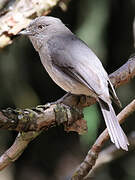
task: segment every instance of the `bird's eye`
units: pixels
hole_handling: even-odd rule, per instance
[[[44,26],[43,25],[39,25],[38,28],[39,29],[43,29]]]

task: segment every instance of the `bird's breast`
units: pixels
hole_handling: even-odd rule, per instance
[[[69,92],[73,94],[77,94],[78,95],[83,94],[88,96],[97,97],[94,92],[93,92],[88,88],[84,85],[80,83],[71,77],[66,74],[54,65],[51,63],[50,62],[52,61],[49,61],[49,63],[45,63],[45,59],[41,60],[45,68],[49,75],[55,83],[67,92]],[[48,56],[47,58],[49,58]]]

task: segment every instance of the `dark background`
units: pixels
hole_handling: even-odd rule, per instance
[[[130,55],[134,53],[133,42],[133,28],[132,30],[135,8],[135,4],[134,0],[88,0],[82,1],[71,0],[67,11],[63,12],[60,7],[56,7],[49,15],[61,18],[66,25],[75,33],[88,44],[89,47],[95,52],[102,62],[108,73],[110,73],[114,71],[127,61]],[[30,178],[33,180],[65,180],[74,170],[86,155],[89,149],[99,133],[102,132],[105,127],[100,110],[99,110],[97,104],[89,108],[84,109],[85,117],[88,121],[89,130],[87,134],[80,136],[73,132],[69,133],[64,132],[63,127],[52,128],[47,132],[42,133],[39,137],[32,142],[18,160],[6,170],[0,173],[0,179],[7,180],[29,180]],[[13,44],[0,51],[0,80],[1,84],[0,93],[0,108],[12,107],[29,108],[40,104],[55,101],[66,93],[53,82],[45,71],[41,63],[38,55],[33,48],[29,40],[24,37],[16,39]],[[124,156],[102,167],[95,177],[96,180],[119,180],[120,178],[124,180],[134,180],[135,178],[134,164],[135,160],[135,153],[132,151]],[[124,107],[134,98],[135,94],[135,80],[133,80],[128,84],[118,88],[117,93]],[[17,134],[14,132],[0,131],[0,151],[1,153],[12,144]],[[129,135],[134,129],[134,122],[135,114],[132,114],[123,125],[125,132]],[[117,107],[116,112],[120,111]]]

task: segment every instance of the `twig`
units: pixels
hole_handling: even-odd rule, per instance
[[[117,149],[115,145],[110,145],[110,146],[102,150],[99,154],[98,158],[94,167],[89,173],[86,177],[85,180],[93,178],[98,170],[105,164],[110,162],[116,159],[117,159],[122,156],[126,154],[125,153],[125,151],[120,150],[122,149]],[[135,150],[135,132],[132,132],[128,138],[130,144],[129,151],[127,152],[126,153],[128,153],[133,150],[134,148]]]
[[[72,180],[80,180],[84,178],[92,169],[95,164],[98,157],[98,155],[102,147],[107,140],[108,140],[109,136],[107,129],[105,129],[97,139],[93,146],[92,146],[83,162],[82,162],[75,172],[72,178]],[[118,117],[119,123],[121,123],[125,121],[125,117],[126,118],[132,113],[135,111],[135,100],[134,100],[128,105],[119,113],[117,117]]]
[[[117,88],[122,85],[126,84],[127,82],[133,78],[134,78],[135,74],[135,56],[134,56],[130,58],[129,59],[123,66],[122,66],[117,70],[111,74],[109,76],[110,79],[115,88]]]
[[[41,132],[41,131],[38,132],[32,131],[28,132],[24,133],[26,132],[19,133],[15,140],[15,141],[11,147],[5,152],[4,153],[0,158],[0,170],[4,169],[6,167],[11,163],[15,161],[23,152],[29,143],[31,141],[37,137]]]

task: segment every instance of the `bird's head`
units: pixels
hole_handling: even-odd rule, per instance
[[[39,17],[31,21],[31,22],[26,29],[22,30],[19,34],[21,35],[32,36],[38,37],[39,36],[46,36],[50,34],[59,30],[60,31],[63,25],[62,21],[60,19],[48,16],[42,16],[40,17]]]

